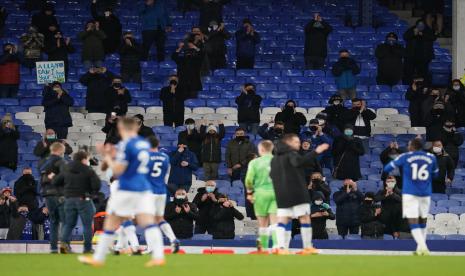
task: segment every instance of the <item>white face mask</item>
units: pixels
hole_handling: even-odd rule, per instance
[[[434,153],[438,154],[442,152],[442,148],[440,147],[433,147],[432,149]]]
[[[335,105],[338,105],[342,102],[338,101],[333,101],[334,106]]]
[[[186,196],[184,195],[176,195],[175,198],[179,200],[182,200],[186,198]]]
[[[453,88],[454,91],[459,91],[461,87],[459,86],[461,85],[454,85]]]
[[[193,130],[195,127],[195,125],[193,124],[190,124],[186,125],[186,128],[189,130]]]
[[[395,187],[396,183],[395,181],[388,181],[390,182],[386,182],[386,187],[391,189]]]
[[[317,204],[318,206],[322,204],[324,202],[321,200],[317,200],[314,202],[316,206]]]

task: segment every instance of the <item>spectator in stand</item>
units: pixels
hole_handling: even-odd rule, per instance
[[[193,40],[193,44],[201,51],[198,52],[202,53],[202,59],[200,68],[200,72],[201,78],[210,74],[210,66],[207,54],[206,53],[206,42],[208,41],[208,37],[202,32],[201,28],[197,26],[193,26],[191,29],[191,33],[187,35],[188,39],[189,40]]]
[[[205,187],[199,188],[193,202],[199,209],[199,217],[196,222],[195,227],[195,234],[212,233],[214,225],[213,226],[213,221],[210,216],[211,210],[213,209],[214,205],[218,204],[219,191],[216,187],[216,183],[212,180],[210,180],[205,183]]]
[[[115,145],[119,143],[121,140],[121,138],[118,131],[117,126],[118,117],[116,112],[112,112],[109,114],[107,114],[105,124],[102,130],[106,135],[105,144],[111,144]]]
[[[73,151],[70,145],[64,140],[58,139],[56,133],[53,129],[47,129],[41,141],[38,141],[33,151],[34,155],[40,158],[39,162],[39,166],[42,164],[45,159],[47,159],[50,153],[50,147],[54,142],[58,142],[62,143],[65,147],[65,155],[70,155]]]
[[[82,42],[82,50],[81,57],[83,64],[86,69],[90,69],[94,67],[102,67],[105,56],[105,51],[103,42],[106,38],[106,34],[101,30],[99,22],[94,21],[90,21],[86,23],[86,27],[84,31],[80,32],[78,35],[79,40]]]
[[[186,190],[181,188],[176,190],[173,201],[166,204],[165,211],[165,219],[170,225],[175,235],[179,239],[188,239],[192,238],[194,230],[194,223],[199,217],[199,211],[196,205],[188,201],[187,194]]]
[[[267,140],[271,140],[274,144],[281,139],[284,135],[284,123],[281,121],[275,121],[273,127],[269,127],[268,123],[263,124],[258,130],[258,133],[261,138]]]
[[[335,216],[331,209],[330,205],[324,202],[325,196],[320,192],[315,192],[312,198],[311,211],[311,215],[310,215],[312,223],[313,235],[312,239],[328,239],[328,235],[326,227],[326,220],[334,220]]]
[[[309,158],[307,166],[305,166],[304,170],[305,178],[308,184],[310,182],[311,176],[314,172],[321,172],[322,170],[317,156],[313,156],[312,158]],[[313,152],[312,145],[312,141],[309,139],[301,139],[301,147],[299,151],[299,155],[305,156]],[[310,198],[311,200],[311,195]]]
[[[131,103],[132,99],[131,95],[128,89],[125,87],[123,85],[121,77],[114,76],[111,86],[107,87],[104,92],[104,96],[106,107],[105,113],[107,114],[113,111],[117,113],[117,115],[122,116],[126,115],[128,108],[128,104]]]
[[[30,26],[27,33],[22,34],[20,38],[23,55],[23,65],[31,69],[35,67],[35,63],[42,60],[42,51],[45,45],[45,40],[44,35],[38,32],[36,27]]]
[[[428,89],[425,85],[423,77],[415,77],[411,85],[407,90],[405,95],[405,99],[409,101],[409,106],[408,110],[410,115],[411,127],[420,127],[424,126],[424,116],[422,108],[423,103],[428,97]]]
[[[199,164],[197,158],[193,152],[183,143],[178,141],[178,146],[177,150],[172,152],[170,157],[170,161],[171,167],[168,182],[169,193],[172,195],[179,189],[184,189],[185,191],[189,191],[192,184],[192,174],[199,168]]]
[[[201,79],[201,68],[204,56],[204,52],[193,43],[195,39],[192,35],[187,39],[187,43],[180,42],[177,49],[172,55],[172,60],[176,62],[177,66],[177,74],[179,79],[178,88],[182,97],[186,99],[197,98],[198,91],[200,91],[203,89]]]
[[[42,34],[45,38],[47,40],[53,37],[56,31],[59,30],[59,25],[57,20],[55,16],[55,11],[54,7],[52,3],[46,3],[42,8],[40,12],[34,14],[32,17],[31,25],[36,27],[37,31]]]
[[[377,60],[378,69],[377,76],[377,85],[386,85],[393,86],[397,84],[402,80],[403,68],[403,59],[405,50],[403,46],[398,42],[398,36],[393,32],[387,33],[387,35],[384,43],[379,44],[376,48],[375,53]]]
[[[375,196],[374,200],[381,203],[381,212],[380,219],[381,223],[385,225],[384,233],[391,235],[395,238],[399,238],[401,230],[401,226],[403,222],[402,217],[402,203],[401,190],[397,187],[397,183],[399,183],[394,176],[388,176],[385,181],[383,187]]]
[[[353,135],[361,140],[365,150],[365,152],[369,152],[369,139],[371,136],[371,121],[376,118],[376,113],[371,110],[367,108],[365,100],[354,98],[352,101],[352,108],[348,110],[345,114],[344,118],[344,122],[354,126],[354,131]]]
[[[157,51],[157,61],[160,62],[165,60],[165,49],[166,33],[172,30],[170,18],[166,0],[145,0],[145,4],[143,9],[139,13],[142,24],[142,60],[149,61],[149,54],[151,46],[155,43]]]
[[[455,122],[450,119],[446,119],[442,130],[441,131],[441,141],[444,147],[445,152],[447,152],[454,162],[454,168],[456,168],[458,164],[459,158],[459,147],[463,144],[464,140],[462,134],[456,131]]]
[[[240,127],[235,129],[234,139],[230,140],[226,148],[225,159],[226,165],[228,169],[228,174],[231,178],[231,181],[239,180],[241,175],[242,170],[246,170],[248,161],[247,158],[248,155],[256,152],[256,149],[254,143],[250,141],[249,137],[245,135],[246,133],[243,128]]]
[[[214,180],[218,179],[218,173],[219,165],[221,162],[221,141],[225,135],[225,129],[222,123],[218,122],[218,127],[213,124],[209,124],[208,126],[203,122],[200,128],[200,134],[202,138],[203,142],[202,141],[201,158],[202,162],[204,171],[204,176],[205,180]],[[199,208],[201,207],[196,203]]]
[[[333,64],[332,69],[332,73],[335,78],[336,84],[338,91],[339,95],[344,99],[352,99],[356,97],[356,86],[357,82],[356,77],[360,72],[361,70],[359,66],[355,60],[351,58],[348,50],[344,49],[339,51],[340,58],[337,62]]]
[[[381,153],[380,156],[380,160],[383,165],[383,167],[389,163],[390,162],[394,160],[401,154],[405,152],[405,150],[401,149],[396,141],[392,141],[394,142],[390,142],[389,146],[384,149]],[[394,175],[396,180],[398,188],[402,188],[402,171],[401,173],[402,168],[398,168],[400,169],[392,172],[393,173],[388,174],[383,171],[381,177],[383,181],[387,179],[389,175]]]
[[[328,116],[327,114],[323,112],[319,112],[315,117],[318,121],[318,126],[322,128],[323,133],[327,134],[330,138],[334,139],[334,138],[342,135],[342,134],[338,127],[335,125],[328,122]]]
[[[120,63],[121,67],[120,72],[122,79],[125,82],[141,83],[141,68],[140,63],[141,59],[142,51],[141,45],[137,42],[133,35],[133,33],[129,31],[124,33],[122,42],[119,49],[120,59]]]
[[[431,78],[429,72],[429,64],[434,58],[433,43],[436,39],[432,29],[426,25],[422,19],[419,19],[414,26],[410,27],[404,34],[404,40],[406,43],[406,54],[404,62],[404,84],[411,84],[415,75],[423,77],[426,81],[426,83],[431,83]]]
[[[152,136],[155,136],[155,134],[151,127],[145,126],[144,123],[144,116],[141,114],[136,114],[134,117],[134,118],[137,122],[139,124],[139,128],[138,135],[145,138]]]
[[[464,127],[465,125],[465,87],[459,79],[454,79],[451,84],[451,85],[446,93],[450,95],[451,99],[456,111],[456,126],[459,127]]]
[[[69,95],[67,91],[63,89],[61,83],[57,82],[53,82],[53,83],[44,87],[43,94],[42,104],[44,107],[45,116],[44,123],[46,129],[53,129],[56,134],[58,139],[66,139],[68,134],[68,128],[72,126],[72,120],[71,115],[69,111],[70,107],[74,105],[74,99]]]
[[[304,131],[301,135],[302,140],[307,140],[307,139],[311,140],[312,148],[315,148],[322,144],[326,144],[331,145],[333,141],[331,137],[324,132],[324,128],[320,125],[320,121],[317,119],[312,119],[309,123],[309,131]],[[318,160],[321,165],[326,168],[332,170],[332,157],[330,151],[327,151],[318,156]]]
[[[224,26],[223,19],[223,6],[231,1],[229,0],[220,0],[216,1],[208,0],[193,0],[192,2],[198,6],[199,10],[199,26],[204,30],[208,28],[211,21],[215,21]]]
[[[8,112],[1,120],[0,131],[0,167],[4,167],[16,171],[18,162],[18,146],[17,142],[20,138],[20,134],[13,123],[13,119]]]
[[[84,253],[92,253],[92,229],[93,217],[95,213],[95,207],[91,198],[99,192],[101,184],[100,179],[90,166],[90,157],[87,152],[80,151],[73,155],[73,161],[63,166],[58,175],[53,180],[53,185],[63,187],[64,195],[64,207],[65,219],[60,240],[61,241],[60,248],[61,253],[71,253],[70,241],[72,232],[75,227],[79,216],[83,225],[84,247]]]
[[[37,186],[37,182],[32,174],[32,169],[28,167],[23,169],[22,174],[15,182],[14,187],[14,193],[17,198],[19,206],[27,206],[28,209],[31,210],[38,208],[38,202],[37,198],[38,194]]]
[[[295,100],[288,100],[282,109],[282,111],[277,113],[275,117],[274,121],[282,121],[284,124],[284,131],[287,135],[289,133],[300,134],[301,127],[304,126],[307,122],[306,118],[301,112],[297,112],[296,109],[297,106]]]
[[[336,204],[336,224],[339,236],[345,237],[348,234],[359,234],[360,226],[361,222],[360,217],[360,210],[361,204],[364,198],[362,193],[357,189],[357,183],[349,179],[345,179],[342,188],[338,191],[334,193],[333,198]]]
[[[305,27],[305,45],[304,49],[305,67],[306,69],[315,70],[323,69],[325,64],[325,60],[327,56],[327,40],[329,35],[332,31],[330,24],[323,20],[319,13],[315,13],[313,18]]]
[[[79,81],[82,85],[87,87],[86,96],[86,110],[90,113],[106,113],[106,100],[103,92],[111,85],[115,75],[104,67],[91,67],[84,75],[80,77]]]
[[[360,208],[361,233],[361,237],[364,239],[382,239],[384,234],[384,226],[381,220],[381,215],[382,211],[381,206],[375,203],[375,195],[371,192],[367,192],[364,197],[364,200]]]
[[[8,13],[5,7],[0,6],[0,38],[2,38],[4,34],[4,30],[5,24],[9,14]]]
[[[0,57],[0,98],[16,98],[18,92],[20,80],[20,59],[15,45],[10,43],[5,43],[3,46],[3,53]]]
[[[226,57],[227,51],[226,40],[229,40],[231,38],[231,34],[224,28],[224,24],[218,25],[217,21],[211,21],[207,30],[206,35],[208,39],[205,46],[206,50],[206,54],[208,58],[209,64],[209,68],[212,72],[218,69],[226,68],[227,64]]]
[[[245,130],[248,133],[255,135],[257,134],[260,121],[260,108],[262,97],[256,93],[255,85],[251,83],[246,83],[241,89],[241,94],[237,97],[235,101],[238,107],[238,120],[239,126]]]
[[[187,148],[195,154],[199,163],[200,166],[201,164],[201,159],[202,138],[196,127],[195,120],[191,118],[187,118],[189,119],[186,119],[185,124],[186,129],[183,131],[179,132],[178,137],[178,143],[181,143],[187,146]]]
[[[108,6],[103,9],[103,15],[99,13],[97,7],[96,0],[92,0],[91,9],[91,13],[94,20],[99,23],[100,29],[104,32],[105,36],[103,43],[105,54],[111,54],[117,51],[121,39],[122,33],[122,26],[118,17],[112,12],[112,7]]]
[[[260,43],[260,37],[258,33],[254,29],[252,23],[249,19],[244,19],[242,23],[242,28],[235,32],[236,42],[236,69],[253,69],[255,64],[256,45]]]
[[[359,157],[365,154],[363,145],[360,139],[354,136],[354,127],[351,125],[346,125],[344,131],[344,135],[336,138],[333,143],[332,147],[332,151],[334,163],[333,177],[340,180],[349,179],[356,181],[361,178],[360,166],[360,162]]]
[[[308,185],[308,189],[310,196],[313,200],[315,195],[320,195],[322,196],[318,198],[321,198],[324,202],[325,203],[329,204],[330,202],[331,190],[330,186],[326,182],[321,172],[317,171],[315,171],[310,175],[310,180]]]
[[[47,1],[45,0],[25,0],[23,6],[20,7],[30,13],[34,11],[38,11],[42,9],[46,5]]]
[[[425,23],[427,24],[430,29],[434,30],[434,35],[438,37],[442,36],[443,34],[444,21],[445,1],[443,0],[422,0],[421,5],[424,12]]]
[[[234,219],[240,220],[244,220],[244,215],[239,211],[235,207],[235,203],[228,199],[227,195],[221,194],[217,196],[218,201],[217,202],[210,211],[210,215],[212,222],[212,233],[213,239],[234,239],[235,235],[235,226]]]
[[[344,105],[344,99],[340,96],[341,95],[335,94],[330,97],[330,98],[328,102],[329,105],[322,111],[327,114],[327,122],[329,125],[333,125],[337,127],[341,133],[344,129],[344,117],[346,113],[348,110]]]
[[[171,75],[169,78],[169,85],[162,88],[160,92],[160,99],[163,104],[163,117],[164,125],[173,127],[173,125],[176,127],[183,125],[185,108],[184,106],[185,96],[179,88],[178,83],[178,79],[177,75]]]
[[[7,198],[2,194],[0,194],[0,240],[6,240],[9,230],[10,226],[10,222],[12,215],[15,211],[16,210],[13,210],[14,205],[8,205],[7,202]]]
[[[69,62],[68,55],[74,53],[75,49],[71,43],[71,39],[68,37],[63,37],[61,31],[56,31],[51,38],[46,41],[45,53],[46,52],[48,56],[48,61],[64,61],[65,69],[65,75],[68,76],[69,68]]]
[[[454,115],[449,112],[445,110],[445,103],[441,99],[434,101],[432,108],[428,113],[425,112],[426,116],[425,117],[426,137],[426,141],[431,141],[440,140],[443,127],[447,119],[453,120]]]
[[[447,185],[451,185],[455,175],[455,165],[453,160],[449,154],[444,150],[443,145],[441,141],[434,141],[432,145],[431,152],[436,156],[437,164],[439,171],[438,176],[433,179],[433,186],[432,184],[433,193],[440,193],[445,194]]]

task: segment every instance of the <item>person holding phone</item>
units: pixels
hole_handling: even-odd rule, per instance
[[[18,162],[18,146],[17,141],[20,137],[20,133],[16,128],[14,124],[12,119],[11,114],[7,114],[1,119],[0,134],[0,167],[10,168],[8,169],[16,170]]]
[[[62,86],[60,82],[52,82],[54,83],[45,86],[43,91],[43,95],[42,104],[44,106],[45,118],[44,122],[46,129],[53,129],[55,132],[58,139],[66,139],[68,134],[68,128],[72,126],[72,120],[69,108],[74,105],[74,100]]]

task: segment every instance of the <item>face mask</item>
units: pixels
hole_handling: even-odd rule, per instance
[[[284,133],[283,132],[283,129],[279,128],[276,128],[274,129],[275,133],[280,134]]]
[[[46,136],[47,140],[55,140],[56,139],[56,135],[48,135]]]
[[[342,102],[338,100],[334,100],[336,101],[333,101],[333,105],[340,105],[341,103]]]
[[[438,154],[442,152],[442,148],[440,147],[433,147],[432,149],[435,154]]]
[[[432,112],[432,114],[434,114],[438,115],[443,113],[443,109],[436,108],[438,109],[433,109]]]
[[[317,200],[314,202],[316,206],[317,204],[318,206],[322,204],[323,202],[323,200]]]
[[[320,126],[325,124],[325,120],[321,119],[318,119],[318,123]]]
[[[386,182],[386,187],[391,189],[395,187],[396,183],[395,181],[388,181],[390,182]]]
[[[255,90],[254,89],[251,89],[247,90],[247,93],[250,94],[254,94],[255,92]]]
[[[352,136],[353,134],[353,130],[351,129],[348,129],[344,130],[344,135],[348,136]]]
[[[460,85],[454,85],[453,88],[454,91],[459,91],[461,87]]]
[[[454,125],[444,125],[444,128],[445,130],[450,132],[450,130],[451,132],[454,127]]]
[[[184,200],[185,199],[185,195],[177,195],[174,197],[178,200]]]
[[[317,184],[321,183],[321,179],[312,179],[311,182]]]
[[[294,111],[294,107],[290,106],[286,106],[284,110],[288,112],[293,112]]]
[[[318,127],[316,126],[310,126],[310,129],[309,127],[310,131],[315,132],[317,131]]]
[[[205,188],[207,193],[211,193],[214,192],[215,188],[215,187],[208,186]]]
[[[118,89],[122,87],[122,84],[120,83],[115,83],[114,82],[113,87]]]
[[[169,84],[172,85],[177,85],[178,82],[175,80],[171,80]]]
[[[392,46],[393,45],[396,43],[396,40],[389,39],[388,38],[387,43]]]
[[[367,205],[371,205],[373,202],[373,200],[366,200],[364,201]]]
[[[392,154],[388,156],[390,157],[389,158],[393,160],[397,158],[399,156],[396,154]]]
[[[352,107],[353,110],[359,110],[357,111],[361,110],[361,107],[357,106]]]
[[[244,141],[245,140],[245,136],[238,136],[234,138],[238,141]]]
[[[189,124],[185,126],[187,127],[186,128],[189,130],[193,130],[195,128],[195,124]]]

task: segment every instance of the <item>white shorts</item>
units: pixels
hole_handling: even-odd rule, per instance
[[[431,197],[421,197],[408,194],[404,194],[403,196],[402,194],[403,217],[406,218],[427,218],[429,213],[431,200]]]
[[[155,208],[155,216],[163,217],[164,215],[165,208],[166,204],[166,194],[154,194],[152,195]]]
[[[298,205],[288,208],[278,208],[277,211],[277,217],[285,217],[296,218],[307,215],[310,215],[311,211],[310,208],[310,204],[306,203]]]
[[[144,214],[155,215],[155,206],[153,203],[153,194],[149,191],[145,192],[141,192],[123,191],[119,190],[111,194],[107,206],[106,211],[110,214],[122,217],[129,218],[139,214]]]

